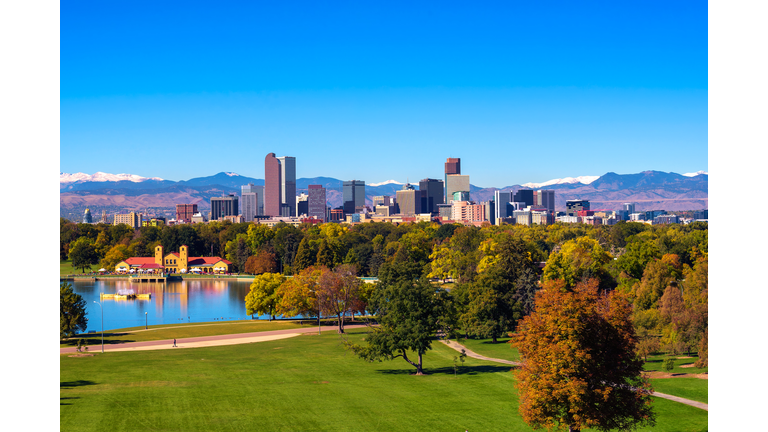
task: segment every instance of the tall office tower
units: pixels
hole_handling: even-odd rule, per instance
[[[446,176],[447,179],[445,184],[446,194],[447,199],[446,204],[450,204],[453,199],[454,192],[465,192],[469,193],[470,191],[469,175],[452,174]]]
[[[365,182],[360,180],[343,181],[343,209],[345,214],[352,214],[363,210],[365,206]]]
[[[566,216],[578,216],[578,212],[582,210],[590,210],[590,204],[588,200],[566,200]]]
[[[258,213],[258,194],[254,191],[254,187],[253,183],[248,183],[250,184],[241,186],[241,201],[240,205],[242,209],[243,221],[246,222],[252,222]]]
[[[461,174],[460,163],[460,158],[447,158],[445,165],[445,180],[444,185],[446,189],[444,195],[444,204],[449,204],[451,194],[448,193],[448,175],[454,175]]]
[[[549,213],[554,213],[555,209],[555,190],[539,190],[534,192],[534,206],[546,208]]]
[[[254,211],[253,215],[261,215],[265,213],[263,213],[264,201],[264,186],[260,185],[255,185],[252,183],[248,183],[250,184],[241,186],[241,194],[248,193],[256,193],[256,202],[254,205]],[[245,218],[245,204],[243,201],[240,206],[243,207],[243,213]]]
[[[515,202],[523,202],[527,206],[534,206],[534,191],[530,189],[522,189],[517,191],[514,195],[513,200]]]
[[[485,209],[485,220],[489,221],[492,225],[495,221],[495,202],[492,200],[488,200],[490,201],[484,202],[481,204],[484,205]]]
[[[622,208],[624,210],[628,212],[628,214],[636,213],[635,212],[635,203],[623,203]]]
[[[309,185],[308,188],[308,217],[315,217],[324,221],[323,222],[327,221],[326,210],[326,189],[320,185]]]
[[[372,205],[375,209],[376,206],[389,206],[393,205],[393,201],[391,196],[374,196],[372,199]]]
[[[507,209],[507,205],[512,199],[512,192],[503,192],[498,190],[494,192],[494,220],[491,222],[495,225],[500,225],[501,220],[508,217]]]
[[[281,204],[290,206],[290,216],[297,216],[296,209],[296,158],[285,156],[283,157],[277,157],[280,163],[281,175]]]
[[[83,218],[83,223],[88,223],[88,224],[92,223],[92,216],[90,211],[89,208],[86,208]]]
[[[427,178],[419,181],[419,190],[422,192],[421,197],[422,201],[421,205],[423,213],[429,212],[435,214],[438,212],[437,206],[444,203],[444,185],[443,181],[434,179]]]
[[[239,213],[238,196],[234,194],[229,194],[228,196],[214,197],[211,198],[211,220],[217,220],[222,217],[227,216],[237,216]]]
[[[264,214],[270,216],[281,216],[281,182],[282,184],[280,161],[275,157],[275,153],[269,153],[265,159],[265,174],[264,197]]]
[[[421,213],[421,201],[419,191],[416,191],[412,185],[406,183],[402,188],[402,190],[396,192],[396,201],[399,207],[399,214],[404,215],[415,215]]]
[[[308,200],[309,196],[305,193],[301,193],[300,195],[296,197],[296,216],[304,215],[308,215]]]
[[[453,197],[452,200],[455,201],[470,201],[470,196],[469,192],[465,191],[458,191],[453,193]]]
[[[193,215],[198,212],[198,208],[197,204],[176,204],[176,220],[180,222],[186,223],[190,223]]]

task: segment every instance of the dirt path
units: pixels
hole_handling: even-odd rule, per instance
[[[463,349],[467,356],[478,359],[516,366],[521,366],[523,363],[502,359],[491,358],[480,355],[472,351],[455,341],[451,340],[441,340],[441,342],[454,349],[459,352]],[[657,397],[666,399],[681,403],[708,411],[708,404],[667,394],[656,392],[654,392],[650,395]]]
[[[251,343],[288,338],[306,334],[317,333],[317,327],[267,331],[213,336],[207,336],[177,339],[175,348],[173,344],[173,339],[140,342],[112,343],[104,345],[104,352],[113,352],[170,349],[207,347]],[[60,354],[77,354],[76,347],[60,348]],[[101,353],[101,344],[88,346],[88,353]],[[321,332],[336,333],[338,326],[322,326]],[[362,327],[364,324],[351,325],[347,324],[344,329]]]

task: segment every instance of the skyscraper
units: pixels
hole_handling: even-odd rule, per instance
[[[308,185],[308,217],[315,217],[324,221],[326,221],[326,189],[320,185]]]
[[[513,202],[518,202],[525,203],[525,206],[534,206],[534,191],[530,189],[519,189],[514,195]]]
[[[546,208],[548,212],[553,213],[555,212],[555,190],[539,190],[534,192],[534,206],[542,207]]]
[[[434,179],[427,178],[419,181],[419,189],[421,193],[421,207],[423,212],[429,212],[435,214],[438,212],[437,206],[444,203],[444,188],[443,181]]]
[[[275,157],[275,153],[269,153],[265,159],[265,175],[264,198],[264,214],[270,216],[281,216],[281,182],[282,184],[280,161]]]
[[[290,216],[296,216],[296,158],[294,157],[285,156],[277,158],[280,163],[281,177],[281,204],[285,205],[286,203],[290,208]]]
[[[252,182],[247,185],[241,186],[241,203],[243,219],[244,222],[252,222],[258,213],[258,194],[255,190],[255,186]]]
[[[228,196],[214,197],[211,198],[211,220],[217,220],[222,217],[227,216],[237,216],[239,213],[238,196],[234,194],[229,194]]]
[[[507,205],[512,199],[512,193],[496,190],[494,193],[494,220],[491,222],[495,225],[500,225],[502,219],[508,217],[507,210]]]
[[[446,187],[445,187],[447,199],[446,204],[450,204],[453,199],[454,192],[470,192],[470,184],[469,175],[450,174],[446,176]]]
[[[421,206],[420,191],[416,191],[412,185],[406,183],[402,188],[402,190],[396,192],[396,201],[398,205],[400,214],[405,215],[414,215],[422,213]]]
[[[360,180],[343,181],[343,209],[345,214],[350,214],[362,211],[365,206],[365,182]]]
[[[444,184],[446,188],[444,196],[444,203],[448,205],[450,198],[451,194],[449,194],[447,189],[448,185],[448,175],[452,175],[461,174],[460,163],[460,158],[447,158],[445,165],[445,180]]]
[[[198,204],[176,204],[176,220],[180,222],[186,223],[190,223],[193,215],[198,212]]]

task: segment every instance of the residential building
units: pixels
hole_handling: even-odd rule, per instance
[[[308,185],[308,210],[307,215],[311,218],[317,218],[324,222],[327,220],[326,211],[326,189],[320,185]]]
[[[239,215],[239,200],[237,195],[233,194],[229,194],[228,196],[214,197],[211,198],[211,220],[218,220],[226,216],[235,216]]]
[[[481,204],[474,204],[468,201],[460,201],[454,200],[451,205],[452,205],[451,220],[462,221],[481,222],[485,220],[485,206]]]
[[[142,213],[131,212],[127,214],[115,214],[113,225],[125,224],[135,229],[141,228],[142,217]]]
[[[186,223],[190,223],[193,215],[198,212],[198,204],[176,204],[175,218],[177,222]]]
[[[365,206],[365,181],[360,180],[343,181],[343,207],[344,213],[349,214],[356,213],[364,210]]]

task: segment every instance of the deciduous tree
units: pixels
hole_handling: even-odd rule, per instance
[[[354,265],[344,264],[337,267],[332,271],[323,272],[318,279],[318,303],[321,311],[327,315],[334,315],[337,317],[339,333],[344,333],[344,318],[347,312],[352,313],[357,302],[359,301],[361,281],[356,276]]]
[[[637,338],[631,323],[631,304],[615,291],[608,294],[599,294],[597,280],[581,281],[572,291],[546,288],[537,293],[535,311],[521,322],[515,342],[522,356],[523,365],[517,375],[520,394],[520,411],[524,420],[534,428],[544,427],[573,431],[589,428],[605,431],[617,429],[630,429],[640,425],[654,425],[655,421],[650,399],[650,386],[647,379],[642,376],[643,363],[636,353]]]
[[[69,252],[69,256],[75,269],[81,269],[83,274],[87,268],[90,270],[93,265],[97,264],[99,260],[96,249],[89,238],[85,237],[79,237],[77,240],[70,244]]]
[[[270,316],[270,320],[274,319],[276,311],[276,307],[280,300],[277,294],[277,289],[286,280],[283,275],[276,273],[267,273],[256,276],[250,287],[250,292],[245,296],[246,313],[249,315],[260,314],[266,314]]]

